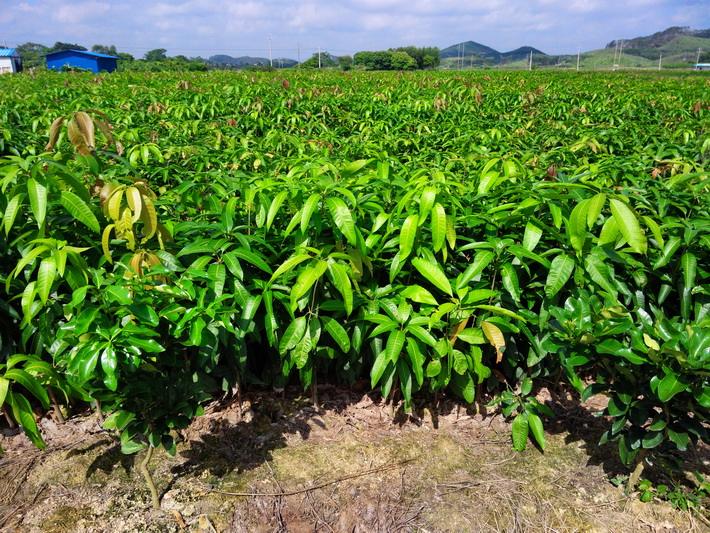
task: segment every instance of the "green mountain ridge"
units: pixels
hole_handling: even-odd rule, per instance
[[[694,64],[700,55],[700,61],[710,62],[710,29],[695,30],[687,27],[674,26],[650,35],[637,37],[630,39],[619,39],[611,41],[603,48],[582,52],[580,58],[580,68],[614,68],[618,66],[624,68],[651,68],[658,65],[660,58],[664,66],[688,66]],[[543,66],[576,67],[577,54],[568,54],[548,55],[538,49],[528,46],[523,46],[509,52],[501,52],[473,40],[452,45],[442,49],[440,54],[442,66],[451,68],[455,68],[462,63],[466,66],[503,66],[513,68],[524,68],[528,63],[531,50],[534,66]],[[463,60],[459,59],[463,50]]]

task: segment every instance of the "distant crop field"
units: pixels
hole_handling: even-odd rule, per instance
[[[303,387],[317,399],[318,383],[346,385],[361,382],[410,413],[420,400],[446,395],[498,409],[510,421],[513,448],[546,447],[543,421],[555,415],[538,391],[563,384],[577,401],[602,394],[608,428],[601,442],[614,442],[633,488],[652,458],[685,451],[708,440],[710,353],[710,79],[705,75],[549,72],[445,72],[387,73],[282,71],[277,73],[43,74],[0,77],[0,282],[0,404],[38,446],[44,444],[34,413],[70,405],[100,405],[125,454],[162,447],[175,453],[175,431],[187,426],[217,394],[238,394],[244,387]]]

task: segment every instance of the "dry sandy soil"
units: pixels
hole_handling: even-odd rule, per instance
[[[29,532],[168,531],[300,532],[439,531],[591,531],[640,532],[709,531],[701,516],[675,510],[665,503],[640,504],[637,497],[627,497],[608,480],[625,470],[616,461],[613,449],[596,447],[601,425],[591,412],[595,406],[565,407],[565,401],[550,402],[559,416],[547,425],[548,447],[544,453],[533,447],[520,454],[511,451],[509,426],[500,416],[479,414],[443,400],[434,408],[424,405],[409,417],[371,396],[323,387],[316,410],[307,398],[291,396],[285,401],[263,393],[250,395],[241,403],[216,403],[183,434],[176,457],[156,452],[150,465],[161,496],[161,511],[151,509],[148,491],[136,466],[140,457],[122,456],[111,434],[102,430],[94,414],[78,415],[60,426],[50,419],[41,421],[48,445],[43,453],[33,448],[23,435],[5,430],[0,439],[5,454],[0,460],[0,530]],[[706,451],[694,453],[695,465],[707,469]]]

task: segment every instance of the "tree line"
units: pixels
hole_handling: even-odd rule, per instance
[[[417,70],[435,68],[440,64],[439,48],[435,47],[423,47],[408,46],[378,51],[361,51],[351,55],[335,56],[326,51],[315,53],[308,59],[300,64],[299,68],[339,68],[343,70],[349,70],[353,68],[364,70]],[[168,57],[166,48],[159,48],[147,51],[142,58],[135,58],[132,54],[118,51],[115,45],[94,44],[90,51],[119,57],[119,70],[165,71],[170,70],[208,70],[208,61],[200,57],[190,58],[183,55]],[[26,68],[41,67],[45,64],[45,56],[50,53],[65,50],[74,50],[89,51],[89,49],[79,44],[57,41],[52,47],[30,41],[16,47]]]
[[[45,56],[50,53],[66,50],[88,51],[119,57],[119,69],[130,70],[151,70],[155,71],[168,70],[207,70],[207,65],[205,60],[201,58],[189,58],[183,55],[168,57],[166,49],[160,48],[147,51],[142,58],[137,59],[131,54],[118,51],[115,45],[95,44],[89,49],[79,44],[56,41],[52,47],[33,42],[27,42],[15,47],[26,68],[45,66]]]
[[[326,51],[315,53],[307,60],[300,64],[300,68],[340,68],[345,71],[354,68],[364,70],[418,70],[438,67],[440,63],[439,49],[435,47],[422,47],[408,46],[379,51],[361,51],[351,55],[335,56]]]

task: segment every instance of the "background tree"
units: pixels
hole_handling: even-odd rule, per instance
[[[344,70],[349,70],[352,68],[353,60],[352,56],[348,55],[343,55],[345,56],[339,56],[338,59],[339,66]]]
[[[27,42],[16,47],[16,49],[22,59],[23,65],[26,68],[42,66],[45,64],[44,57],[49,50],[47,46],[37,43],[31,42]]]
[[[418,69],[432,68],[438,66],[440,62],[440,50],[436,47],[423,47],[407,46],[405,47],[400,47],[389,50],[392,52],[405,52],[415,60]]]
[[[353,58],[354,64],[363,67],[367,70],[391,70],[392,66],[392,53],[388,51],[362,51],[355,54]]]
[[[98,44],[94,44],[91,49],[91,51],[98,53],[109,55],[117,56],[118,54],[115,45],[109,45],[109,46]]]
[[[167,50],[162,48],[154,49],[149,51],[144,54],[144,59],[148,61],[161,61],[167,58],[166,54]]]
[[[333,55],[326,51],[320,52],[320,64],[321,68],[330,68],[339,66],[339,62],[337,57]],[[314,53],[309,59],[301,63],[301,68],[319,68],[319,53]]]
[[[66,50],[76,50],[85,51],[89,50],[85,47],[74,43],[67,43],[57,41],[49,51],[50,52],[54,52]]]
[[[417,68],[417,63],[414,58],[405,52],[400,51],[391,52],[391,61],[390,59],[391,68],[395,70],[413,70]]]

